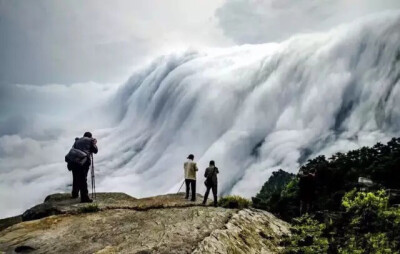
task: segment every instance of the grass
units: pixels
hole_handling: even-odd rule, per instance
[[[82,213],[91,213],[100,211],[100,209],[97,204],[90,204],[79,208],[79,212]]]
[[[226,196],[219,199],[218,205],[221,207],[233,209],[242,209],[247,208],[251,206],[251,201],[242,197],[236,195],[232,195],[230,196]]]

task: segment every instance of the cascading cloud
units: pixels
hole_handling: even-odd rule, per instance
[[[238,194],[249,197],[257,192],[272,172],[280,168],[294,173],[307,159],[320,154],[330,155],[338,151],[345,151],[380,141],[385,142],[400,133],[400,12],[390,12],[338,27],[326,33],[299,35],[281,43],[274,43],[259,45],[245,45],[227,49],[216,49],[201,51],[188,51],[159,58],[149,66],[135,73],[113,96],[107,106],[117,120],[114,127],[98,130],[100,153],[96,156],[97,180],[98,191],[123,191],[135,196],[146,196],[177,191],[181,183],[183,173],[182,164],[188,154],[193,152],[199,165],[199,192],[203,191],[203,172],[209,160],[214,160],[220,169],[219,184],[220,194]],[[49,187],[55,190],[65,188],[71,177],[66,174]],[[44,171],[57,167],[59,173],[60,164],[38,166],[38,171]],[[49,193],[48,188],[37,192],[37,196]],[[51,181],[43,177],[40,181]],[[64,154],[60,153],[60,161]]]

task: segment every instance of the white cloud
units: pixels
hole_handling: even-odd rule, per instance
[[[217,11],[217,15],[220,25],[223,29],[226,36],[241,44],[246,43],[262,43],[274,41],[281,41],[288,38],[293,34],[323,31],[343,23],[349,22],[366,15],[383,11],[398,9],[400,8],[400,2],[396,0],[293,0],[231,0],[225,2]]]
[[[145,1],[135,0],[117,0],[112,2],[101,0],[88,0],[83,2],[78,0],[64,1],[40,0],[34,2],[28,1],[19,2],[9,1],[0,1],[0,32],[2,36],[0,43],[0,54],[2,58],[0,66],[0,84],[19,83],[39,84],[56,83],[68,84],[73,83],[94,81],[98,83],[123,82],[131,73],[133,66],[137,66],[159,54],[184,47],[211,46],[221,46],[231,44],[218,28],[214,16],[215,9],[220,5],[222,0],[197,1],[191,0],[149,0]]]
[[[272,171],[281,167],[292,172],[296,171],[301,161],[322,152],[327,154],[379,141],[384,142],[392,136],[400,134],[399,117],[399,83],[396,78],[400,70],[397,63],[400,19],[399,11],[377,15],[324,33],[295,36],[281,43],[238,46],[234,48],[190,50],[168,55],[157,59],[151,64],[137,70],[127,82],[120,86],[91,83],[67,86],[61,85],[34,86],[18,85],[1,93],[1,120],[8,128],[1,129],[0,140],[0,203],[8,205],[0,207],[0,217],[17,214],[55,191],[70,191],[71,177],[63,160],[75,137],[90,129],[98,140],[99,154],[95,156],[98,191],[123,191],[138,197],[177,191],[182,179],[182,163],[189,153],[194,153],[200,166],[198,192],[204,191],[201,175],[209,160],[214,159],[220,168],[219,185],[220,193],[233,193],[250,196],[255,194]],[[12,131],[12,124],[18,124],[18,130]]]

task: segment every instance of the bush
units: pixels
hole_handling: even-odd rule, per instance
[[[388,206],[388,197],[385,190],[379,190],[375,192],[359,192],[355,189],[345,194],[342,200],[342,204],[346,211],[346,212],[350,212],[359,215],[365,212],[366,209],[372,209],[375,211],[380,211],[384,209]]]
[[[395,207],[388,207],[388,197],[385,191],[381,190],[374,192],[358,192],[354,190],[345,194],[342,200],[342,205],[345,212],[335,213],[324,212],[324,222],[318,222],[314,217],[304,216],[299,218],[293,219],[292,235],[286,244],[286,253],[324,253],[345,254],[356,253],[399,254],[400,246],[400,209]]]
[[[97,204],[90,204],[79,208],[79,212],[84,213],[91,213],[100,211],[100,209]]]
[[[299,203],[297,200],[298,185],[298,181],[294,174],[289,173],[284,171],[280,169],[279,171],[273,172],[271,176],[256,196],[252,198],[254,208],[266,210],[273,213],[279,217],[285,219],[289,219],[294,217],[298,215],[299,207]]]
[[[339,253],[399,253],[399,241],[400,209],[388,207],[388,197],[385,191],[381,190],[374,192],[358,192],[355,190],[346,193],[342,201],[342,204],[346,211],[345,214],[349,220],[347,224],[341,227],[344,229],[344,239],[348,239],[340,244]]]
[[[232,196],[227,196],[220,198],[219,203],[218,201],[219,206],[226,208],[235,209],[242,209],[247,208],[251,206],[251,201],[242,197],[234,195]]]
[[[286,246],[284,253],[287,254],[303,253],[308,254],[323,254],[327,253],[329,247],[329,243],[327,238],[323,234],[326,227],[325,224],[319,223],[318,221],[307,215],[300,217],[293,220],[293,225],[291,229],[292,233],[292,237],[287,241]]]
[[[378,143],[372,147],[364,147],[344,153],[337,153],[328,158],[321,156],[316,157],[307,161],[300,169],[303,173],[315,172],[316,190],[313,202],[313,211],[321,211],[340,212],[343,210],[342,199],[345,193],[350,191],[355,188],[363,186],[358,183],[358,177],[365,177],[370,179],[375,183],[366,190],[373,191],[380,189],[400,189],[400,138],[394,138],[386,144]],[[298,185],[297,178],[289,173],[280,170],[273,173],[271,177],[267,180],[261,190],[253,199],[254,207],[261,209],[267,210],[280,217],[289,221],[299,215],[299,206]],[[388,204],[395,204],[400,201],[392,197]]]

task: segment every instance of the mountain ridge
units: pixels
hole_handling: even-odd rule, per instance
[[[29,220],[18,223],[0,231],[0,250],[8,253],[28,251],[33,253],[149,253],[276,253],[283,248],[279,245],[282,239],[290,235],[289,224],[264,211],[253,209],[246,209],[242,210],[203,206],[199,203],[202,197],[198,195],[197,202],[190,202],[185,200],[182,194],[170,194],[141,199],[136,199],[122,193],[98,193],[97,202],[92,204],[81,204],[74,200],[69,199],[69,194],[57,194],[49,196],[44,203],[48,203],[61,213],[55,215],[51,214],[38,219]],[[30,213],[37,212],[44,207],[39,205],[30,209]]]

